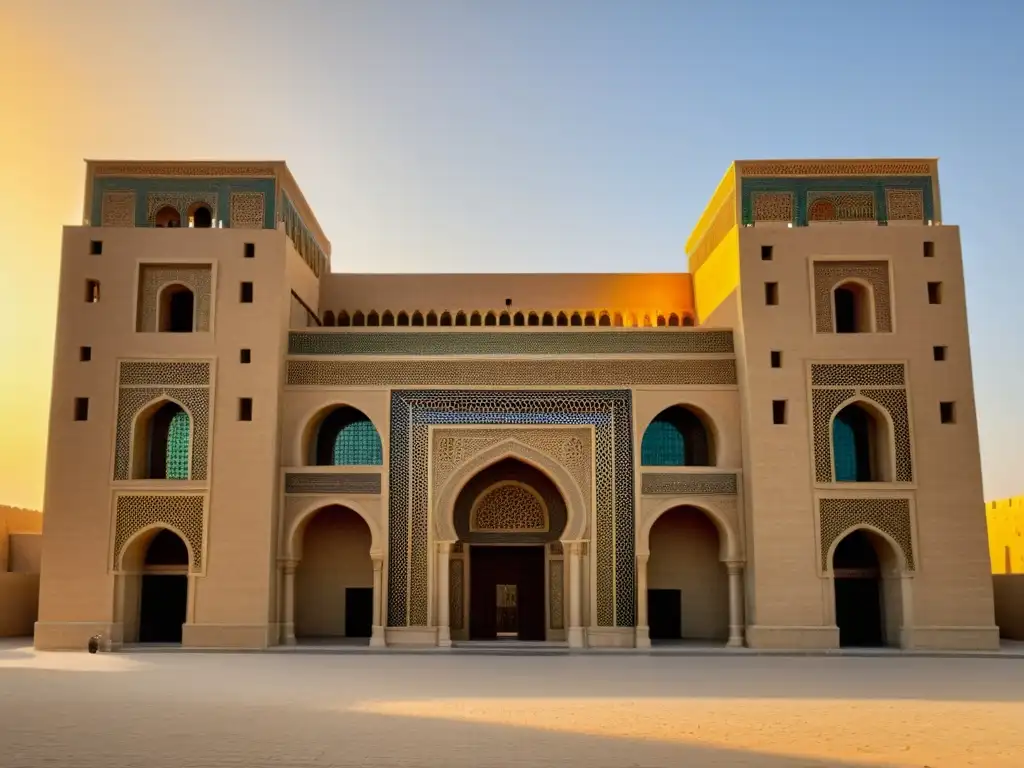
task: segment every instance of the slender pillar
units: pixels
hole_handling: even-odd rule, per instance
[[[295,575],[298,561],[283,561],[282,568],[284,579],[283,595],[284,599],[284,611],[282,633],[282,642],[286,645],[296,645],[294,620],[295,598]]]
[[[726,647],[743,647],[744,643],[743,592],[743,564],[738,562],[727,562],[729,593],[729,638]]]
[[[913,588],[914,580],[911,574],[904,572],[900,575],[901,587],[901,622],[900,645],[904,650],[915,648],[913,604]]]
[[[647,569],[649,554],[637,554],[637,622],[635,643],[637,648],[649,648],[651,645],[649,633],[648,604]]]
[[[569,547],[569,582],[570,590],[569,601],[570,617],[568,633],[568,643],[571,648],[584,648],[584,636],[582,624],[582,610],[581,553],[582,546],[581,542],[570,542]]]
[[[438,559],[436,572],[437,578],[438,622],[438,647],[451,647],[450,622],[449,583],[450,542],[438,542]]]
[[[386,645],[384,626],[382,621],[383,579],[383,559],[379,556],[372,556],[373,576],[373,597],[372,626],[370,642],[371,647],[382,647]]]

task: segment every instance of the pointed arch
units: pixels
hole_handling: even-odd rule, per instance
[[[358,310],[353,314],[352,321],[352,327],[364,327],[366,324],[366,322],[363,311]]]
[[[611,318],[607,312],[603,311],[600,315],[598,325],[602,327],[611,327]]]
[[[439,321],[439,326],[452,326],[452,314],[448,311],[443,311],[440,316]]]
[[[481,315],[479,311],[473,311],[470,317],[470,326],[482,326],[482,319]]]
[[[570,326],[582,326],[583,322],[581,314],[578,312],[573,312],[570,318]]]
[[[382,554],[385,543],[377,521],[358,500],[348,496],[333,496],[328,499],[320,499],[312,500],[296,514],[288,526],[282,544],[282,558],[291,561],[300,561],[303,555],[302,536],[310,520],[321,510],[334,506],[346,508],[356,513],[366,524],[370,532],[371,539],[370,556]]]
[[[833,326],[834,332],[838,334],[853,333],[872,333],[875,329],[874,292],[872,284],[857,278],[846,278],[837,282],[831,289]]]
[[[385,310],[381,317],[381,326],[393,327],[395,324],[395,320],[394,316],[390,310]]]
[[[693,327],[695,324],[693,316],[689,314],[685,314],[682,321],[682,326],[687,327]]]
[[[714,432],[708,415],[693,406],[678,404],[669,407],[660,412],[645,428],[641,442],[641,466],[716,466]]]
[[[624,321],[623,314],[620,312],[614,312],[613,325],[615,327],[623,327]]]
[[[484,318],[484,326],[497,326],[497,319],[495,313],[492,311],[488,311]]]
[[[524,313],[518,310],[513,317],[513,326],[525,326],[526,323]]]
[[[889,412],[876,402],[854,396],[843,403],[831,413],[829,429],[833,475],[836,482],[891,482],[895,465],[895,445],[893,424]]]
[[[412,315],[410,325],[416,327],[422,327],[425,323],[423,314],[419,310],[415,310]]]
[[[396,326],[405,327],[409,327],[409,316],[407,312],[403,310],[398,313],[396,317]]]
[[[349,327],[351,324],[350,317],[347,311],[343,310],[338,313],[337,319],[337,323],[338,327]]]
[[[510,315],[508,311],[502,311],[499,316],[498,326],[512,326],[512,320]]]
[[[319,409],[307,422],[301,433],[303,455],[307,466],[378,466],[383,464],[383,447],[379,431],[367,415],[357,408],[343,403],[335,403]]]
[[[668,327],[677,327],[680,325],[679,316],[675,313],[671,313],[668,317],[667,322]]]
[[[335,326],[335,316],[333,311],[329,310],[324,310],[322,320],[322,325],[327,327],[331,327]]]
[[[131,479],[186,480],[191,477],[192,430],[192,413],[180,402],[164,394],[144,405],[135,415],[131,438]]]
[[[682,507],[691,507],[705,514],[715,526],[719,534],[719,559],[723,562],[740,562],[744,561],[742,546],[736,527],[726,514],[714,504],[703,500],[697,504],[685,497],[675,497],[665,501],[641,521],[637,533],[637,555],[650,554],[650,534],[655,523],[667,512]]]
[[[559,312],[557,316],[557,326],[564,327],[569,325],[569,321],[567,316],[565,312]]]
[[[171,282],[161,286],[157,296],[158,316],[158,328],[160,332],[187,333],[195,331],[195,294],[190,287],[178,282]]]
[[[590,505],[574,478],[557,460],[545,453],[514,438],[510,438],[487,448],[470,457],[454,470],[435,492],[437,501],[434,508],[439,512],[434,518],[435,531],[439,541],[456,541],[458,537],[454,521],[455,502],[464,486],[474,477],[491,466],[505,459],[512,458],[531,466],[545,474],[558,490],[567,505],[567,520],[561,541],[576,541],[583,537],[590,512]]]
[[[540,326],[540,316],[535,312],[531,311],[528,315],[527,320],[527,325],[532,327],[533,326]]]

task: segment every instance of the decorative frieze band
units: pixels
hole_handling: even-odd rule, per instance
[[[689,495],[738,494],[737,474],[733,473],[683,473],[643,472],[641,490],[643,494],[656,495]]]
[[[292,494],[380,494],[382,485],[380,472],[338,473],[285,473],[285,493]]]

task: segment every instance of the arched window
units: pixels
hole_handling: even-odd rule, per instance
[[[329,327],[333,327],[335,324],[335,317],[333,311],[329,310],[325,310],[323,313],[322,322],[323,326]]]
[[[139,416],[135,430],[133,456],[133,479],[154,479],[187,480],[190,474],[190,419],[181,406],[173,402],[165,402],[155,405]]]
[[[194,294],[188,287],[178,284],[165,287],[160,293],[159,308],[159,331],[167,332],[191,333],[194,329]]]
[[[357,310],[353,315],[351,325],[354,327],[364,327],[366,323],[366,319],[363,312],[361,310]]]
[[[381,326],[386,326],[390,327],[395,325],[394,315],[388,309],[383,314],[381,318]]]
[[[833,292],[833,302],[836,333],[870,333],[872,329],[871,316],[871,299],[870,292],[861,284],[854,282],[849,282],[836,287]]]
[[[513,326],[525,326],[525,315],[521,312],[516,312],[513,318]]]
[[[584,319],[584,326],[591,327],[596,326],[596,320],[595,316],[593,312],[586,312]]]
[[[424,317],[422,313],[418,310],[413,313],[410,325],[420,327],[424,326]]]
[[[400,311],[397,316],[396,325],[406,327],[404,326],[409,326],[409,317],[406,311]]]
[[[665,317],[659,313],[656,317],[656,323],[657,327],[666,327],[666,322]]]
[[[463,327],[467,325],[467,317],[464,311],[460,311],[456,313],[454,325],[457,326]]]
[[[210,208],[203,204],[193,205],[189,212],[189,225],[195,228],[212,228],[212,212]]]
[[[581,315],[577,312],[575,312],[571,315],[570,322],[570,326],[582,326],[583,324]]]
[[[623,327],[624,323],[623,314],[619,312],[614,313],[614,318],[613,325],[616,327]]]
[[[438,326],[438,317],[436,313],[432,310],[427,313],[425,318],[425,322],[426,326]]]
[[[551,312],[544,312],[542,318],[541,322],[542,326],[554,326],[554,317]]]
[[[888,453],[884,420],[860,403],[851,403],[836,414],[832,426],[833,455],[835,468],[835,478],[837,482],[885,482],[888,478]]]
[[[641,443],[641,464],[647,466],[710,466],[714,464],[712,439],[700,416],[685,406],[672,406],[659,414],[646,429]]]
[[[494,326],[498,323],[495,314],[492,312],[488,312],[485,317],[484,322],[484,326]]]
[[[383,461],[382,445],[378,432],[370,420],[360,410],[347,406],[334,408],[321,422],[316,435],[314,459],[317,466],[381,465]]]
[[[379,315],[376,310],[371,310],[368,314],[366,320],[366,325],[370,327],[377,327],[381,324]]]
[[[347,311],[343,310],[338,313],[337,320],[337,325],[340,327],[349,327],[351,323],[350,318]]]
[[[474,311],[471,316],[470,321],[470,326],[481,326],[481,316],[478,311]]]
[[[569,326],[569,320],[564,312],[559,312],[557,318],[556,325],[560,327]]]
[[[509,326],[512,324],[510,315],[507,311],[503,311],[499,317],[499,326]]]
[[[685,327],[694,327],[694,319],[691,315],[687,314],[683,316],[682,325]]]
[[[602,312],[599,319],[599,326],[606,327],[611,327],[611,319],[607,312]]]
[[[452,317],[451,312],[445,311],[440,315],[439,322],[439,326],[452,326]]]
[[[155,226],[159,228],[177,228],[181,226],[181,216],[178,210],[171,206],[164,206],[158,210],[154,218]]]
[[[535,312],[530,312],[527,317],[527,326],[540,326],[540,316]]]
[[[675,313],[671,313],[668,318],[667,325],[670,327],[678,327],[680,323],[679,322],[679,316]]]

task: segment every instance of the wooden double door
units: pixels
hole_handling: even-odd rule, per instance
[[[507,546],[473,545],[470,550],[470,602],[469,633],[472,640],[516,639],[527,641],[544,641],[546,637],[545,590],[545,549],[543,545]]]

